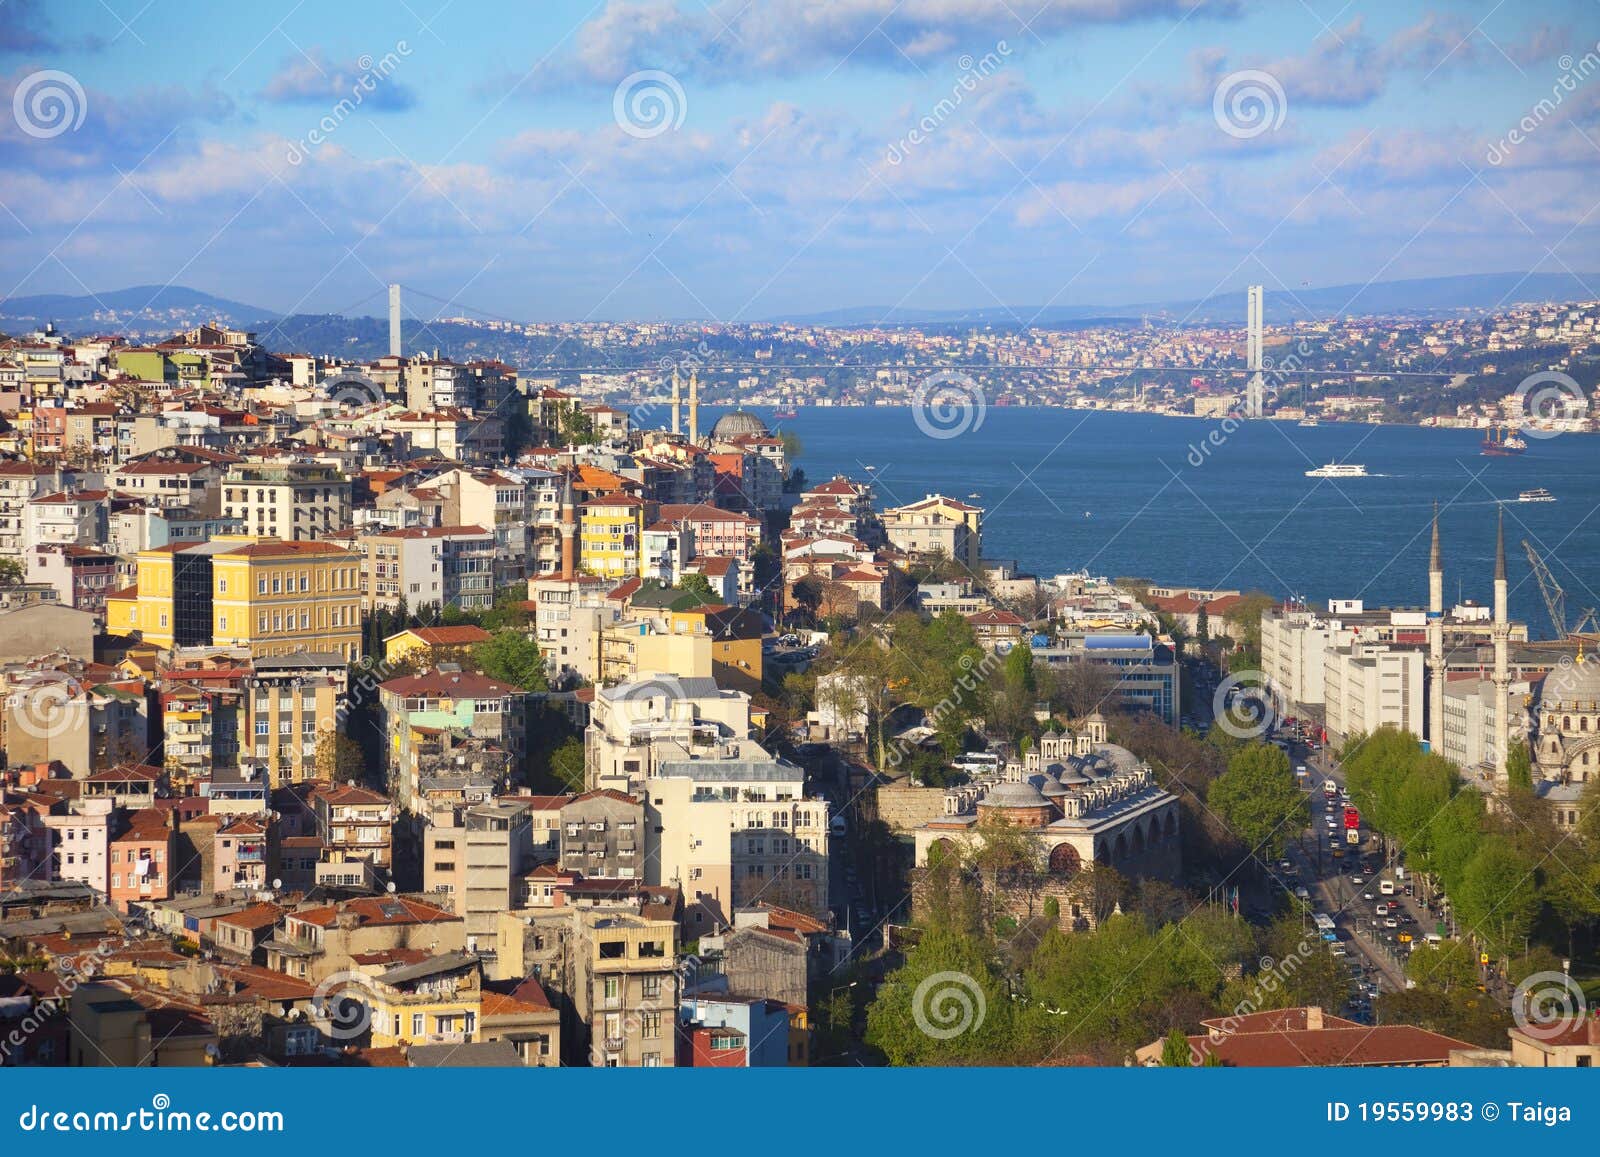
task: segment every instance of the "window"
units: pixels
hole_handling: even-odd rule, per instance
[[[626,943],[622,941],[606,941],[599,944],[599,958],[604,959],[621,959],[625,956]],[[610,995],[610,988],[615,978],[607,978],[608,995]]]
[[[642,993],[644,1000],[659,1000],[661,979],[659,976],[646,976],[641,978]]]
[[[415,1037],[419,1037],[423,1035],[425,1031],[425,1015],[420,1013],[412,1015],[411,1031],[411,1035]]]
[[[642,1054],[641,1063],[641,1067],[650,1068],[660,1067],[660,1054],[655,1052],[651,1052]]]

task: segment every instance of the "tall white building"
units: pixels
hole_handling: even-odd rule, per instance
[[[1325,725],[1331,744],[1342,744],[1349,736],[1370,733],[1385,726],[1420,734],[1422,729],[1424,684],[1424,655],[1417,650],[1397,650],[1382,644],[1352,643],[1326,650],[1324,661]]]

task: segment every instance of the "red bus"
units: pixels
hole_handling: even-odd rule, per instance
[[[1343,815],[1344,827],[1347,829],[1356,829],[1360,827],[1360,816],[1357,808],[1347,805],[1344,809]]]

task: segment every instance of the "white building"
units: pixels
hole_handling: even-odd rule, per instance
[[[1352,735],[1371,732],[1387,726],[1421,735],[1424,709],[1424,655],[1418,650],[1397,650],[1381,644],[1352,643],[1326,650],[1324,661],[1325,724],[1331,744],[1339,744]]]

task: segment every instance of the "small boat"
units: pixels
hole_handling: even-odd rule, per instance
[[[980,499],[982,496],[980,492],[971,492],[967,497],[970,499]]]
[[[797,418],[798,414],[797,410],[791,409],[779,409],[774,412],[773,416],[775,420],[791,420]]]
[[[877,467],[874,465],[864,465],[863,469],[867,471],[876,471]]]
[[[1487,436],[1480,443],[1481,453],[1485,456],[1513,456],[1523,453],[1527,448],[1527,443],[1507,427],[1500,425],[1490,426]]]
[[[1314,417],[1308,417],[1300,419],[1297,425],[1304,428],[1311,428],[1319,426],[1319,421]]]
[[[1315,478],[1353,478],[1368,477],[1365,466],[1361,464],[1354,464],[1331,462],[1320,467],[1305,471],[1305,476]]]
[[[1520,492],[1517,501],[1521,503],[1536,503],[1555,502],[1556,498],[1550,491],[1541,487]]]

